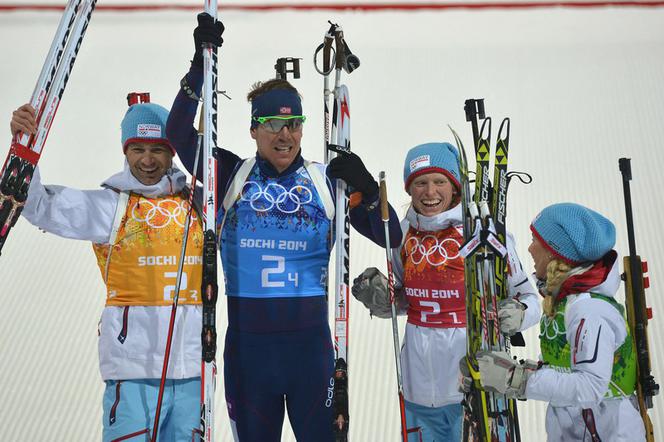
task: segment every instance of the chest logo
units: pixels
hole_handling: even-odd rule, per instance
[[[162,228],[166,227],[172,222],[183,228],[186,219],[187,209],[185,201],[178,201],[171,199],[167,199],[161,200],[156,204],[149,200],[140,199],[132,208],[131,213],[132,219],[138,222],[142,222],[153,228]],[[192,211],[191,224],[197,219],[195,213]]]
[[[252,209],[258,212],[266,212],[275,208],[283,213],[295,213],[304,205],[311,203],[313,199],[312,191],[308,188],[298,184],[288,189],[281,185],[276,183],[269,183],[263,189],[259,183],[253,181],[247,181],[242,188],[240,199],[249,203]]]
[[[420,240],[414,236],[409,237],[404,245],[407,257],[417,266],[425,260],[431,265],[435,267],[445,264],[448,260],[452,260],[459,257],[460,244],[456,239],[450,238],[446,238],[441,241],[433,235],[427,235]]]

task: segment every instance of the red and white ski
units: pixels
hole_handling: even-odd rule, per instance
[[[0,175],[0,252],[4,245],[11,229],[15,224],[25,204],[31,179],[42,152],[45,143],[71,73],[79,50],[96,4],[96,0],[69,0],[64,11],[31,98],[30,103],[36,112],[37,132],[31,136],[19,133],[14,138]]]

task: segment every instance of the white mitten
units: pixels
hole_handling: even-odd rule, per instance
[[[479,367],[481,384],[486,391],[504,394],[510,398],[525,399],[525,390],[529,376],[539,367],[536,362],[528,360],[520,363],[511,358],[509,354],[503,351],[481,351],[476,354]]]
[[[511,336],[520,331],[525,314],[525,310],[526,308],[524,304],[512,298],[500,300],[498,307],[498,316],[500,323],[500,329],[502,333],[508,336]]]

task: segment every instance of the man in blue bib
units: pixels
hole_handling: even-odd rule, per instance
[[[274,79],[254,85],[247,98],[251,103],[250,136],[256,141],[257,152],[255,157],[243,160],[231,152],[220,148],[218,155],[218,194],[223,201],[219,208],[220,246],[227,299],[228,324],[224,354],[224,384],[228,409],[236,441],[280,442],[285,409],[298,442],[325,442],[334,440],[332,411],[328,393],[333,385],[333,346],[330,334],[326,285],[334,204],[334,179],[342,179],[355,191],[362,194],[362,204],[374,208],[378,199],[378,185],[356,154],[338,156],[328,166],[307,161],[300,154],[305,119],[298,91],[287,80]],[[196,132],[192,125],[195,116],[203,78],[201,65],[194,56],[191,67],[175,100],[167,126],[168,136],[186,167],[192,169],[196,143]],[[369,216],[353,224],[360,232],[375,231],[375,237],[385,238],[379,210],[368,210]],[[402,239],[396,214],[391,210],[392,224],[398,228],[390,234],[393,245]],[[200,27],[211,26],[212,19],[199,20],[199,26],[193,35],[207,35]]]

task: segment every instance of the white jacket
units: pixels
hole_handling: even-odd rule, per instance
[[[458,392],[459,360],[466,354],[466,328],[438,328],[422,327],[407,323],[401,356],[405,400],[422,406],[437,407],[461,402],[463,395]],[[519,301],[527,306],[521,330],[524,330],[538,323],[541,316],[541,309],[536,291],[523,269],[515,249],[513,236],[508,233],[507,242],[509,264],[512,271],[508,279],[508,296],[519,296]],[[405,233],[410,226],[423,231],[437,231],[462,224],[462,210],[460,204],[447,211],[430,217],[419,215],[410,207],[402,223],[402,229]],[[400,246],[393,250],[395,282],[397,287],[402,287],[403,269]]]
[[[131,191],[149,197],[156,197],[177,193],[185,187],[186,176],[174,167],[157,184],[150,186],[143,185],[133,176],[125,162],[124,170],[102,183],[102,189],[92,190],[81,190],[60,186],[41,184],[39,170],[35,171],[30,187],[27,201],[22,214],[29,222],[43,230],[67,238],[89,241],[100,244],[108,244],[119,196],[117,191]],[[103,310],[100,323],[99,354],[101,376],[105,380],[160,378],[171,310],[171,306],[157,307],[133,306],[129,308],[127,322],[127,338],[122,344],[118,339],[123,323],[124,307],[107,306]],[[200,376],[202,311],[200,306],[183,305],[178,306],[167,378],[180,379]]]
[[[546,420],[548,441],[591,441],[581,413],[586,408],[592,409],[598,433],[603,442],[629,441],[634,442],[645,440],[645,431],[633,397],[604,398],[611,380],[615,352],[626,339],[626,322],[617,309],[604,300],[592,298],[589,293],[568,295],[564,315],[566,338],[570,345],[571,359],[571,372],[558,371],[545,366],[537,371],[529,378],[525,393],[527,398],[549,402]],[[606,280],[589,292],[614,297],[620,285],[619,266],[616,259]]]

